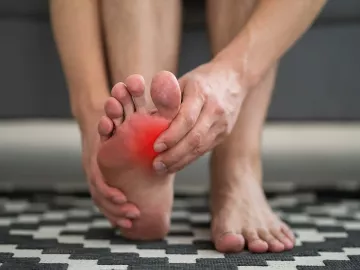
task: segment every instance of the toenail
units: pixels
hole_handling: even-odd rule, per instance
[[[165,164],[163,162],[157,161],[155,162],[154,162],[153,166],[156,171],[160,173],[165,172],[166,172],[167,169],[166,168]]]
[[[167,146],[163,143],[156,143],[154,146],[154,151],[160,153],[158,152],[162,152],[166,150],[167,148]]]

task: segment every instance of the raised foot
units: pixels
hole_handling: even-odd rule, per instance
[[[153,149],[153,144],[158,136],[168,127],[173,117],[177,114],[180,104],[180,90],[176,79],[170,72],[161,72],[155,76],[152,82],[151,95],[154,102],[158,107],[156,111],[149,112],[146,106],[144,94],[145,85],[142,77],[138,75],[132,75],[123,82],[115,85],[112,91],[112,96],[105,105],[106,116],[99,122],[99,132],[102,138],[102,144],[98,154],[98,161],[101,172],[109,185],[120,189],[127,197],[129,202],[133,203],[140,209],[140,218],[132,220],[132,224],[122,224],[121,233],[128,238],[142,240],[153,240],[163,238],[168,232],[170,224],[170,215],[173,199],[173,181],[174,175],[156,175],[152,168],[152,161],[157,154]]]

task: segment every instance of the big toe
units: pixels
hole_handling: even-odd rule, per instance
[[[166,71],[161,71],[154,76],[152,80],[151,87],[151,96],[154,103],[158,111],[159,115],[171,121],[175,117],[179,110],[181,101],[181,94],[180,87],[178,81],[174,75],[170,72]]]
[[[229,253],[240,252],[244,249],[245,241],[243,236],[239,234],[231,233],[222,233],[222,234],[215,236],[214,242],[216,249],[220,252],[225,253]]]
[[[220,252],[226,253],[239,252],[243,250],[245,245],[245,241],[244,237],[240,234],[235,233],[233,229],[232,222],[228,222],[230,220],[222,218],[225,216],[220,213],[213,216],[211,225],[212,237],[216,249]]]

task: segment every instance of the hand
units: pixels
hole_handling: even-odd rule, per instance
[[[230,134],[237,119],[241,106],[246,94],[246,87],[242,87],[240,75],[232,70],[227,64],[211,62],[195,69],[182,77],[179,81],[183,99],[179,113],[172,122],[169,128],[160,135],[154,145],[155,151],[160,152],[166,150],[155,159],[153,165],[155,170],[159,173],[172,173],[179,170],[213,148],[220,143]]]
[[[140,213],[136,206],[130,203],[127,203],[127,198],[120,190],[108,186],[104,180],[97,163],[97,154],[100,144],[100,138],[98,134],[96,125],[91,125],[86,132],[82,131],[82,162],[87,178],[91,195],[95,203],[100,210],[110,222],[114,226],[123,226],[122,224],[129,224],[124,226],[127,227],[132,224],[131,220],[140,214]]]

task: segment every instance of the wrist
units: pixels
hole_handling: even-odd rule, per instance
[[[221,66],[228,70],[229,70],[237,75],[238,80],[242,87],[245,91],[249,91],[258,85],[258,84],[261,80],[261,76],[258,73],[250,71],[236,61],[226,54],[222,55],[219,54],[219,55],[214,58],[211,62],[216,65]]]
[[[266,72],[266,69],[264,69],[264,63],[258,63],[257,59],[253,57],[254,53],[254,46],[249,46],[251,45],[250,34],[244,29],[234,40],[214,57],[213,62],[218,63],[222,63],[222,65],[226,65],[238,74],[242,84],[245,89],[251,89],[257,86]]]

